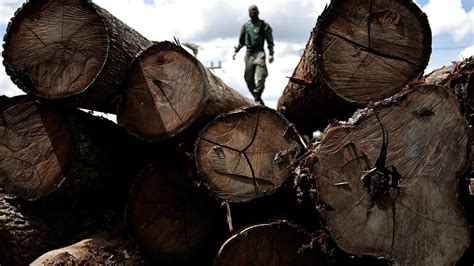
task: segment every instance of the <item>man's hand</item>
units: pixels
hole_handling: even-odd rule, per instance
[[[232,58],[234,61],[237,53],[234,53],[232,57]]]
[[[271,63],[275,60],[274,59],[273,55],[269,55],[268,60],[269,58],[269,63]]]

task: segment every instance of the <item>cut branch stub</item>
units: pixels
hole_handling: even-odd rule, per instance
[[[243,106],[253,105],[253,102],[226,85],[206,68],[194,57],[182,48],[169,42],[162,42],[154,45],[138,56],[132,65],[127,77],[125,84],[126,89],[119,105],[117,120],[119,124],[128,129],[133,135],[148,140],[164,139],[175,135],[194,124],[207,122],[221,113],[230,111]]]
[[[414,2],[407,0],[333,0],[318,19],[316,39],[317,66],[324,81],[335,93],[351,102],[364,103],[385,99],[399,92],[406,84],[420,76],[427,65],[431,51],[431,30],[426,16]]]
[[[246,202],[273,193],[287,180],[288,172],[287,168],[299,154],[303,148],[300,137],[292,125],[282,116],[270,108],[257,106],[221,115],[202,130],[196,143],[195,156],[198,169],[203,178],[204,182],[217,197],[228,202]]]
[[[128,202],[126,214],[126,220],[130,230],[149,258],[156,262],[165,263],[173,265],[185,263],[191,261],[200,261],[205,265],[209,263],[218,248],[215,241],[221,230],[225,229],[225,217],[219,218],[218,205],[206,191],[193,186],[187,174],[186,162],[177,158],[148,166],[142,171],[132,188]],[[218,221],[224,221],[221,226]]]
[[[4,40],[5,41],[3,54],[5,67],[13,82],[26,92],[44,99],[65,102],[84,108],[109,112],[115,112],[119,92],[118,87],[124,79],[126,70],[133,59],[140,51],[151,45],[151,42],[106,11],[88,0],[37,0],[26,2],[16,13],[9,25]]]
[[[221,247],[214,261],[214,266],[227,265],[225,266],[240,265],[252,265],[256,266],[271,265],[275,266],[284,265],[299,265],[303,266],[318,265],[330,265],[327,261],[316,247],[310,246],[311,240],[310,234],[298,226],[286,221],[278,221],[273,223],[254,225],[249,227],[230,237]]]
[[[128,144],[128,137],[125,131],[112,122],[89,115],[76,109],[71,109],[53,105],[42,105],[38,104],[28,96],[16,96],[18,97],[0,99],[0,155],[0,186],[4,188],[7,193],[26,200],[37,200],[57,192],[69,198],[85,192],[90,196],[104,188],[110,189],[121,184],[126,185],[126,173],[134,170],[126,170],[129,162],[123,155],[127,154]]]
[[[320,210],[330,234],[338,246],[352,254],[364,254],[391,258],[400,264],[427,265],[453,265],[462,255],[470,243],[470,230],[465,221],[457,199],[458,177],[468,167],[468,128],[455,97],[441,86],[418,86],[407,92],[375,105],[374,109],[367,109],[360,112],[352,123],[331,126],[323,133],[320,145],[314,150],[317,160],[312,170],[317,182]],[[381,150],[385,139],[386,152]]]

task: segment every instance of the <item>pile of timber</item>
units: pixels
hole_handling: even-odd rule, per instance
[[[152,42],[89,0],[30,0],[17,10],[8,27],[4,40],[3,63],[13,82],[28,95],[0,98],[0,265],[74,265],[78,264],[161,265],[385,265],[389,264],[432,265],[474,264],[473,234],[474,210],[472,159],[474,103],[474,59],[470,58],[422,76],[431,52],[431,33],[427,18],[413,2],[405,0],[333,0],[318,19],[304,52],[279,102],[278,111],[257,104],[228,86],[180,46],[179,42]],[[117,124],[93,115],[93,110],[117,114]],[[316,130],[323,131],[319,139],[304,141]]]

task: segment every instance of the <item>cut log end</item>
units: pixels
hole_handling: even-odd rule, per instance
[[[360,1],[356,0],[346,1],[333,0],[330,5],[318,19],[316,41],[317,58],[319,69],[326,84],[340,96],[352,102],[365,103],[384,99],[402,90],[403,86],[421,75],[428,62],[431,51],[431,32],[426,15],[412,1],[380,1],[368,0]]]
[[[146,139],[156,139],[175,135],[198,118],[200,112],[204,107],[208,94],[209,86],[204,68],[195,58],[180,47],[167,42],[163,42],[154,45],[141,54],[133,64],[127,78],[125,91],[120,104],[118,114],[118,123],[130,130],[134,134]]]
[[[171,161],[167,164],[160,164],[152,165],[143,170],[132,189],[127,208],[126,220],[132,233],[141,245],[146,253],[152,260],[171,264],[182,263],[191,258],[195,258],[199,252],[212,246],[213,237],[218,229],[217,205],[205,191],[196,189],[187,178],[186,166]]]
[[[0,141],[0,181],[6,192],[24,199],[32,200],[40,198],[54,191],[61,183],[63,174],[68,168],[75,149],[73,143],[71,131],[67,120],[63,113],[57,111],[51,106],[39,106],[28,97],[20,96],[12,98],[0,100],[0,114],[3,118],[0,122],[0,130],[2,137]]]
[[[466,170],[468,162],[468,128],[455,97],[441,86],[416,86],[397,100],[396,104],[386,103],[376,106],[375,110],[366,109],[356,122],[329,127],[323,134],[320,146],[315,149],[317,161],[313,169],[319,191],[319,199],[328,230],[338,246],[352,254],[362,254],[389,257],[401,264],[432,265],[452,265],[460,258],[470,243],[469,227],[465,221],[457,199],[457,176]]]
[[[304,249],[303,246],[311,243],[310,235],[299,227],[285,221],[280,221],[268,224],[262,224],[251,226],[232,236],[221,247],[214,261],[213,265],[217,266],[224,265],[228,266],[237,265],[273,265],[277,266],[282,265],[328,265],[321,254],[316,249],[316,247]]]
[[[57,1],[40,0],[27,2],[11,22],[5,37],[4,62],[7,71],[20,88],[37,96],[48,99],[56,99],[78,94],[86,89],[95,79],[105,63],[108,51],[109,40],[107,30],[98,14],[82,0],[71,0]]]
[[[219,117],[207,125],[201,132],[196,144],[195,156],[198,169],[203,177],[203,181],[218,198],[228,202],[244,202],[274,193],[286,180],[288,175],[287,168],[299,154],[302,149],[301,141],[293,126],[285,119],[273,110],[262,107],[251,107],[243,110],[230,113]]]

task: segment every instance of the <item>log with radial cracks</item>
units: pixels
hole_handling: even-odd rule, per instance
[[[0,186],[4,188],[7,193],[28,200],[36,200],[53,194],[73,198],[86,192],[90,197],[104,188],[110,192],[114,193],[114,188],[127,183],[127,172],[132,170],[130,162],[126,159],[128,138],[126,132],[110,121],[96,117],[75,109],[64,108],[59,106],[38,104],[28,96],[16,96],[18,97],[0,99]]]
[[[199,264],[206,265],[210,263],[218,248],[215,242],[221,232],[225,227],[225,217],[219,218],[218,205],[210,195],[205,190],[194,187],[189,177],[186,162],[183,158],[171,158],[149,166],[142,171],[132,188],[128,202],[126,214],[126,221],[131,232],[150,260],[162,264],[179,265],[193,262]]]
[[[256,106],[221,115],[202,130],[196,143],[195,156],[198,169],[207,187],[219,198],[228,202],[245,202],[274,193],[287,180],[288,174],[287,169],[296,158],[303,148],[299,135],[291,124],[282,116],[270,108]]]
[[[115,112],[119,93],[118,88],[124,78],[129,65],[135,56],[142,50],[151,45],[151,42],[132,29],[105,10],[88,0],[37,0],[26,2],[15,14],[7,28],[3,53],[4,63],[7,72],[18,86],[27,93],[37,96],[44,100],[49,100],[65,102],[83,108],[109,112]]]
[[[143,256],[134,243],[125,238],[113,237],[106,233],[99,233],[72,245],[62,248],[50,251],[42,255],[29,264],[33,266],[52,265],[141,265],[145,264]]]
[[[354,254],[364,254],[390,258],[403,265],[454,265],[470,244],[470,229],[466,223],[458,202],[458,176],[466,170],[469,162],[468,157],[469,145],[467,124],[460,112],[456,97],[442,87],[431,85],[415,87],[409,91],[374,105],[373,109],[365,109],[358,113],[351,122],[330,126],[324,131],[320,144],[314,151],[317,161],[312,168],[318,190],[319,210],[324,218],[327,229],[337,245],[347,252]]]
[[[278,221],[271,223],[254,225],[244,229],[229,238],[221,247],[214,261],[214,266],[227,265],[225,266],[242,265],[251,265],[260,266],[267,265],[280,266],[299,265],[303,266],[318,265],[329,265],[326,259],[319,251],[317,246],[310,246],[311,240],[310,234],[297,225],[284,221]],[[307,244],[306,248],[302,247]]]
[[[125,85],[126,89],[119,105],[118,116],[118,123],[126,128],[133,134],[141,138],[148,140],[164,139],[175,135],[193,125],[207,122],[222,113],[244,106],[252,105],[254,103],[226,85],[206,68],[194,57],[180,47],[169,42],[162,42],[154,45],[141,54],[134,62],[127,76]]]
[[[350,115],[355,106],[383,99],[398,93],[408,83],[421,75],[428,62],[431,51],[431,31],[425,14],[412,2],[408,0],[333,0],[320,16],[307,44],[303,56],[294,73],[279,103],[279,110],[300,128],[306,131],[324,128],[329,120]]]

